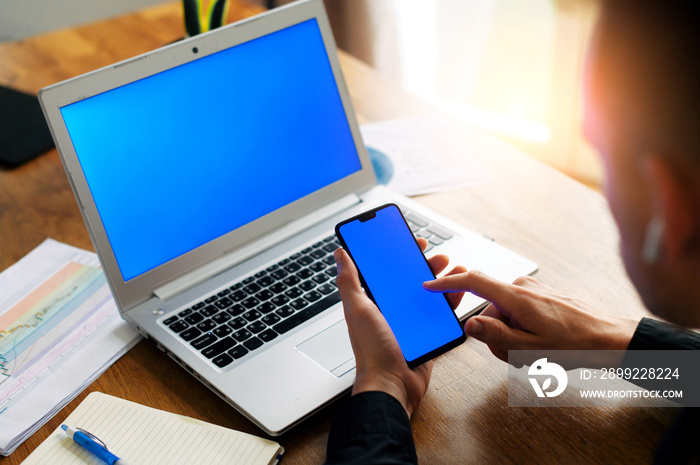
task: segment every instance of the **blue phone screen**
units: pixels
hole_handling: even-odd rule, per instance
[[[461,326],[445,298],[442,294],[429,292],[422,287],[422,283],[435,278],[398,208],[393,204],[376,211],[376,216],[363,222],[359,219],[342,224],[338,230],[352,258],[359,270],[375,302],[393,331],[406,360],[411,362],[459,338],[464,334]]]

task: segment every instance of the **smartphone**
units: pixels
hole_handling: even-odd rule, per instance
[[[429,292],[422,287],[423,282],[436,278],[399,208],[394,204],[386,204],[339,223],[335,229],[338,239],[357,267],[365,291],[382,313],[394,333],[408,366],[413,368],[457,346],[466,340],[464,330],[444,294]]]

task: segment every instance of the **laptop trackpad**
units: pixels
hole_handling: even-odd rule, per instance
[[[297,349],[319,365],[338,377],[340,377],[349,372],[355,367],[355,362],[345,320],[343,319],[325,330],[296,346]]]

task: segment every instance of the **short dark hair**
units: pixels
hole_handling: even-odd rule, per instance
[[[635,138],[636,149],[672,152],[700,161],[700,0],[604,0],[597,30],[596,52],[591,82],[592,94],[606,116],[623,137]]]

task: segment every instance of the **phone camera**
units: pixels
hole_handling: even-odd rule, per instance
[[[198,53],[198,49],[197,47],[193,47],[192,52],[196,54]]]

